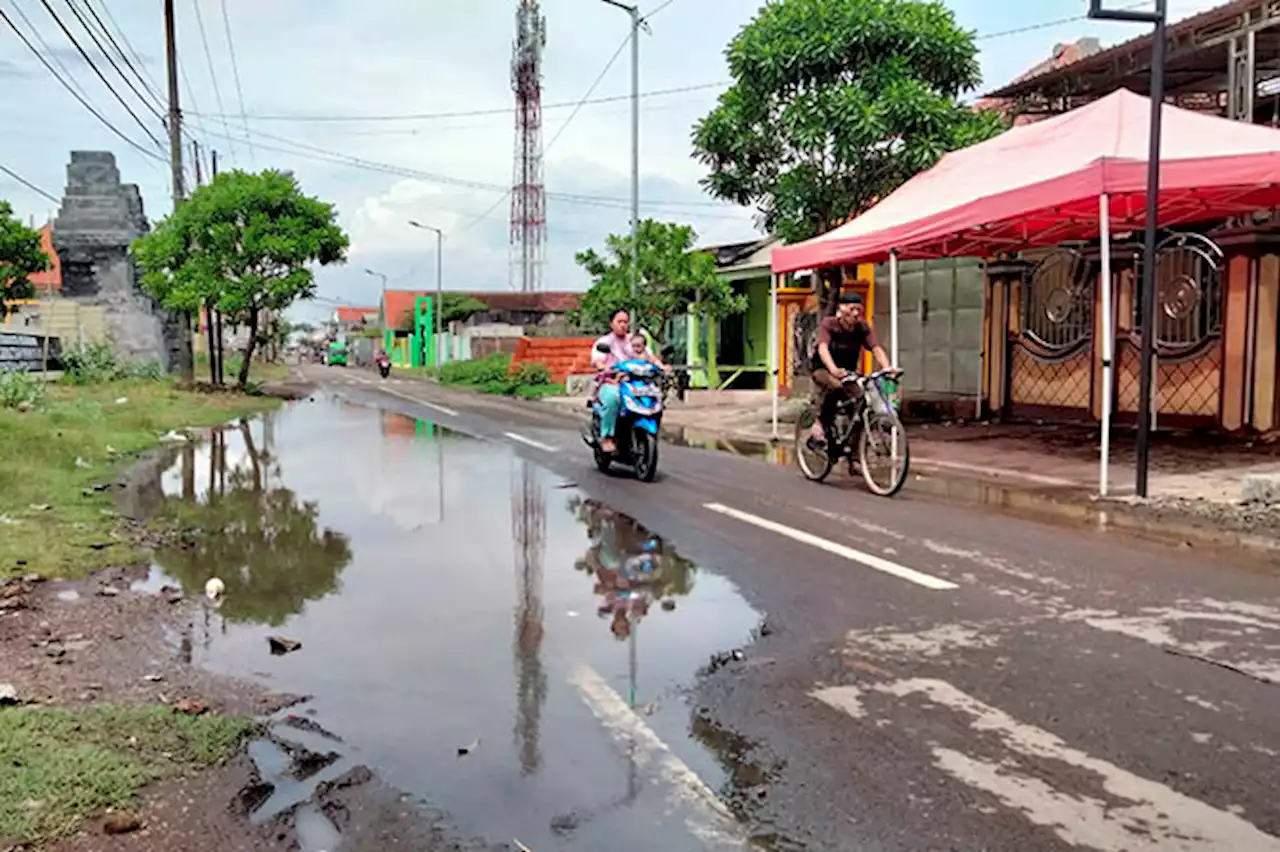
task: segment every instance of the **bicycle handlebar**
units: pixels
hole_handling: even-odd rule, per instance
[[[901,377],[904,373],[903,369],[897,368],[887,370],[881,370],[865,375],[854,373],[849,374],[842,378],[841,382],[848,383],[859,383],[888,377],[897,378]]]

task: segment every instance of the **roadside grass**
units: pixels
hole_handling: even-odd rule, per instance
[[[496,353],[485,358],[447,363],[441,367],[426,370],[427,375],[438,380],[443,385],[462,387],[483,393],[530,399],[564,395],[565,385],[551,382],[547,367],[540,363],[522,363],[512,366],[511,355]]]
[[[112,493],[87,491],[97,484],[115,482],[118,467],[127,463],[126,454],[152,448],[171,430],[206,427],[276,408],[278,400],[232,393],[197,393],[181,391],[168,381],[129,380],[87,385],[53,384],[43,405],[28,412],[0,408],[0,578],[34,572],[50,577],[80,577],[110,565],[132,562],[140,556],[126,543],[111,536],[120,521],[111,515]]]
[[[232,757],[255,727],[252,721],[237,717],[206,715],[196,717],[177,713],[166,707],[130,707],[100,706],[73,710],[54,708],[15,708],[0,710],[0,835],[0,847],[10,843],[40,843],[73,834],[85,820],[109,808],[126,808],[135,804],[138,791],[147,784],[220,763]]]
[[[291,369],[288,365],[280,363],[254,361],[250,370],[250,386],[271,382],[283,381],[289,378]],[[224,381],[229,387],[236,383],[243,360],[239,353],[227,353],[223,369]],[[195,359],[195,378],[198,383],[208,382],[210,374],[209,357],[204,354],[196,354]]]

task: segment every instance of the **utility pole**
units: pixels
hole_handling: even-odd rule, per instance
[[[176,211],[185,198],[182,164],[181,112],[179,97],[179,83],[176,53],[176,33],[174,7],[174,0],[164,0],[163,9],[165,36],[168,92],[168,131],[170,146],[173,206]],[[180,381],[190,386],[194,381],[194,358],[190,312],[183,312],[180,323],[179,364]]]
[[[1150,70],[1150,105],[1148,166],[1141,289],[1140,356],[1138,418],[1136,439],[1135,494],[1144,499],[1148,494],[1149,446],[1152,416],[1154,338],[1156,333],[1155,310],[1156,239],[1158,227],[1160,173],[1161,124],[1164,97],[1164,74],[1167,13],[1167,0],[1155,0],[1155,11],[1138,11],[1130,9],[1103,9],[1102,0],[1090,0],[1088,19],[1146,23],[1153,25],[1152,52]]]
[[[222,311],[215,310],[210,318],[215,334],[215,352],[210,355],[214,361],[215,383],[219,385],[225,383],[224,366],[224,349]],[[218,154],[217,150],[210,150],[210,180],[216,179],[218,172]]]
[[[213,322],[213,304],[212,300],[206,300],[204,307],[204,321],[209,360],[210,380],[211,384],[217,384],[217,364],[215,352],[215,336]],[[202,165],[198,140],[192,139],[191,143],[196,185],[198,187],[203,185]],[[199,323],[197,322],[197,333],[199,330]]]
[[[442,260],[443,252],[443,233],[441,229],[410,220],[408,224],[413,227],[435,233],[436,239],[437,252],[436,277],[436,302],[433,310],[435,339],[436,343],[434,347],[436,366],[442,366],[444,362],[443,349],[444,340],[442,332],[443,296]]]
[[[632,258],[630,274],[630,293],[634,304],[638,284],[639,238],[639,34],[643,22],[637,5],[630,5],[614,0],[604,0],[604,2],[628,12],[631,20],[631,214]]]

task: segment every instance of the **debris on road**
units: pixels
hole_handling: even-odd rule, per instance
[[[142,828],[142,821],[137,815],[126,811],[122,811],[107,815],[104,821],[103,828],[104,833],[110,835],[118,835],[132,833]]]
[[[461,757],[471,754],[477,750],[480,744],[480,740],[477,739],[467,746],[459,747],[457,750],[458,756]]]
[[[16,689],[12,684],[4,683],[0,683],[0,707],[18,706],[22,703]]]
[[[303,643],[280,636],[269,636],[268,641],[271,653],[278,656],[290,653],[300,649]]]
[[[195,716],[203,715],[208,712],[208,707],[201,702],[191,699],[180,699],[173,704],[172,708],[174,712],[186,715]]]
[[[222,596],[225,592],[225,583],[218,578],[210,578],[205,585],[205,595],[211,600],[216,600]]]

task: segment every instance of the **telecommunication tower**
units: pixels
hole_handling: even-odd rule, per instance
[[[513,288],[518,280],[521,292],[541,291],[546,232],[546,219],[542,132],[541,63],[546,41],[545,19],[540,10],[538,0],[519,0],[516,18],[517,27],[512,59],[512,84],[516,97],[514,170],[511,197],[511,245],[510,282]]]

